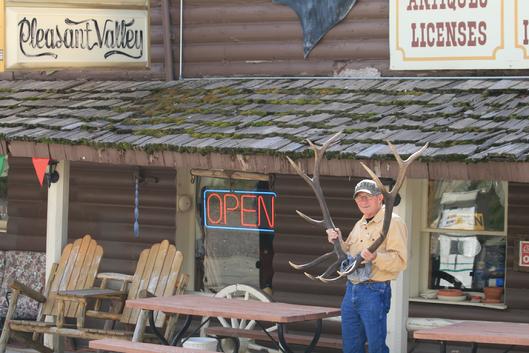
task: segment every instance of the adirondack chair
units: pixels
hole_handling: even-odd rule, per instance
[[[137,321],[140,310],[124,307],[125,300],[149,296],[170,296],[182,293],[187,284],[188,276],[180,273],[183,260],[182,252],[176,250],[175,246],[165,240],[143,251],[140,255],[134,275],[126,275],[114,273],[102,273],[97,276],[101,281],[101,287],[92,289],[60,291],[58,296],[61,301],[78,303],[86,308],[86,303],[90,300],[96,300],[94,308],[81,313],[77,320],[77,329],[62,329],[63,335],[88,339],[99,339],[106,338],[131,339],[133,331],[128,328],[133,328]],[[157,327],[167,326],[167,336],[174,326],[174,320],[168,320],[163,313],[158,313],[155,320]],[[101,329],[89,328],[84,327],[85,317],[89,317],[106,320],[105,327]],[[111,311],[101,311],[101,301],[110,299],[116,303]],[[120,290],[109,289],[108,286],[111,281],[121,281],[121,286]],[[111,322],[120,322],[126,329],[114,330]]]
[[[64,247],[59,263],[53,265],[44,293],[44,295],[15,280],[9,285],[12,291],[8,310],[0,339],[0,353],[5,353],[9,337],[24,341],[30,347],[44,353],[50,353],[53,351],[39,343],[37,333],[54,333],[54,323],[44,322],[47,316],[57,317],[61,309],[58,304],[57,297],[57,292],[63,290],[71,290],[89,288],[93,286],[102,256],[103,250],[89,234]],[[38,316],[36,321],[12,320],[15,311],[19,295],[25,295],[41,303]],[[64,309],[65,317],[76,317],[82,309],[77,303],[69,303]],[[19,332],[34,333],[32,338],[27,337]]]

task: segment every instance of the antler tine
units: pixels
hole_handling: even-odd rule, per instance
[[[333,255],[335,253],[332,251],[329,252],[324,254],[320,256],[314,260],[305,264],[295,264],[289,260],[289,264],[294,268],[299,270],[303,270],[310,267],[317,265],[322,262],[326,260],[329,256]]]
[[[301,217],[308,222],[318,226],[320,226],[323,224],[323,220],[316,220],[306,215],[298,210],[296,210],[296,213]]]
[[[396,148],[390,141],[386,141],[388,145],[396,159],[399,166],[399,170],[397,178],[395,184],[392,189],[391,192],[392,195],[396,195],[401,186],[404,181],[407,169],[411,163],[421,155],[428,146],[428,143],[412,154],[404,161],[402,159],[398,153]]]
[[[368,173],[375,182],[377,185],[377,186],[385,196],[388,194],[389,194],[389,192],[385,186],[382,183],[379,178],[367,165],[362,162],[359,162]]]
[[[315,278],[323,282],[324,282],[328,279],[327,275],[328,277],[331,273],[335,273],[341,264],[342,261],[339,259],[332,264],[320,275]]]
[[[324,278],[319,276],[315,278],[317,279],[324,283],[327,283],[335,281],[340,279],[346,275],[344,274],[339,274],[338,276],[329,278]]]
[[[298,164],[293,161],[290,157],[286,156],[287,159],[293,168],[294,168],[298,175],[300,175],[306,182],[310,184],[312,181],[312,180],[298,165]]]
[[[320,161],[322,160],[325,153],[327,149],[337,141],[339,137],[343,134],[343,129],[334,135],[326,141],[320,146],[318,146],[308,139],[306,140],[309,145],[315,154],[315,161],[313,177],[319,177],[320,171],[319,169],[320,165]]]

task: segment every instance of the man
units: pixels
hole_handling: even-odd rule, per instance
[[[341,308],[343,347],[344,353],[363,353],[366,341],[368,342],[369,353],[386,353],[390,351],[385,343],[387,332],[387,314],[390,308],[391,292],[390,281],[394,279],[406,268],[407,260],[407,228],[399,216],[393,214],[388,233],[384,241],[375,252],[371,253],[367,248],[378,238],[382,229],[384,216],[383,195],[374,181],[365,178],[355,186],[354,199],[363,216],[355,225],[345,242],[345,246],[343,250],[351,256],[356,256],[359,252],[364,260],[364,266],[348,276],[347,286]],[[327,229],[328,240],[332,243],[342,236],[340,229]]]

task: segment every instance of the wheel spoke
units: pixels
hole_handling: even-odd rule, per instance
[[[239,327],[238,322],[238,320],[237,319],[233,319],[232,317],[231,322],[231,327],[233,328],[237,328]]]
[[[246,326],[246,327],[243,328],[247,330],[248,330],[252,329],[255,325],[256,324],[255,320],[251,320]]]
[[[219,317],[217,318],[223,327],[230,327],[230,324],[225,320],[227,319],[221,318],[223,317]]]
[[[270,299],[267,295],[255,288],[247,285],[241,284],[236,284],[225,287],[215,294],[215,297],[232,299],[241,300],[255,300],[263,302],[270,302]],[[231,328],[246,329],[248,330],[253,329],[256,324],[255,320],[247,321],[249,320],[234,319],[230,319],[226,318],[218,317],[218,320],[223,327]]]

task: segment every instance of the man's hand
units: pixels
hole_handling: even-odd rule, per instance
[[[365,261],[363,262],[370,262],[376,259],[377,255],[375,251],[375,253],[371,253],[368,249],[363,249],[361,252],[361,256]]]
[[[335,229],[330,228],[326,230],[326,232],[328,236],[328,240],[332,245],[339,237],[341,238],[342,236],[341,231],[339,228],[335,228]]]

